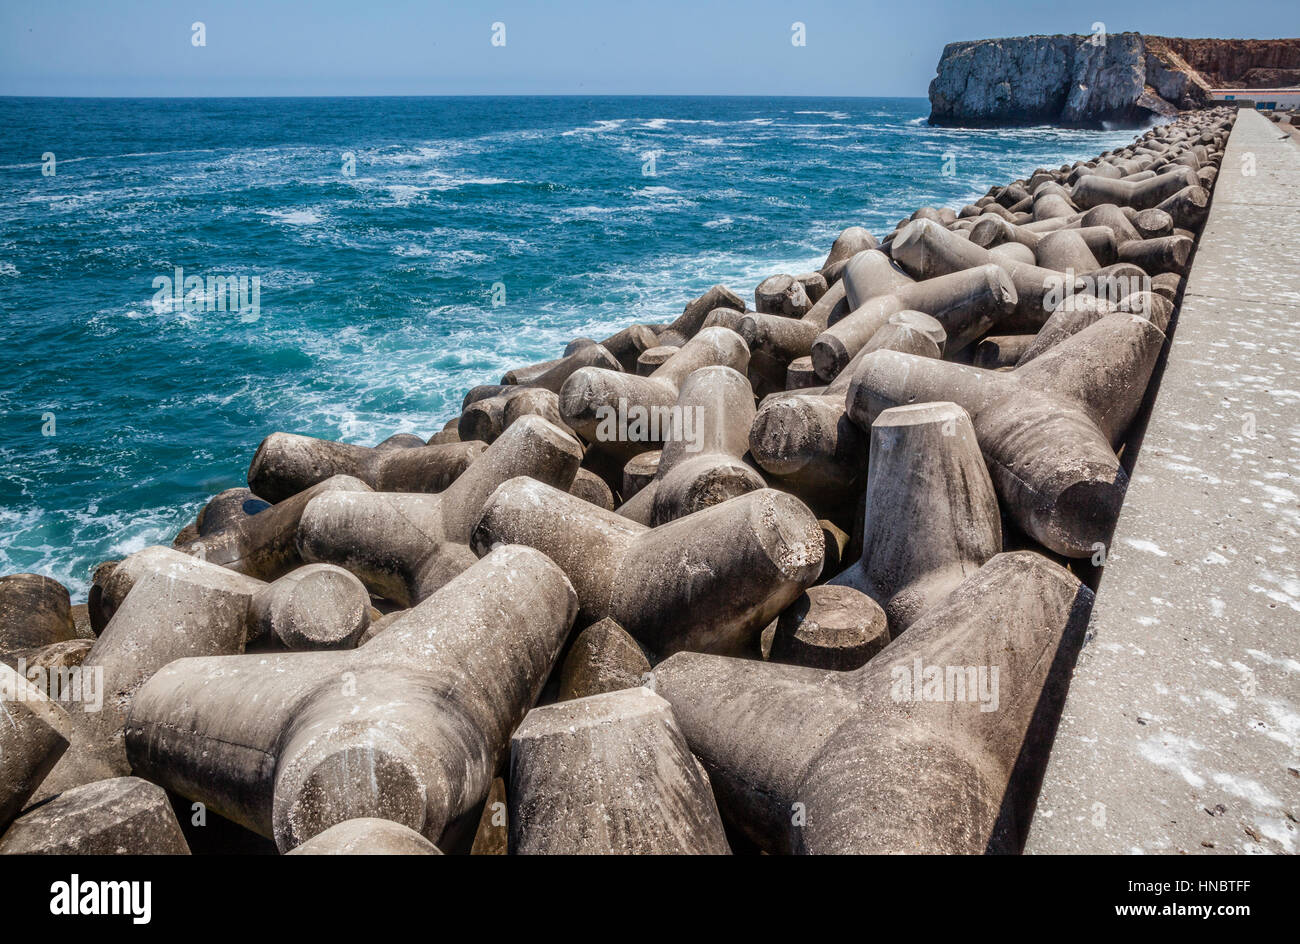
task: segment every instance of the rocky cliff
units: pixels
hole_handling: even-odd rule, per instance
[[[1045,123],[1081,127],[1141,126],[1160,116],[1206,105],[1210,86],[1256,87],[1277,82],[1288,84],[1289,70],[1300,68],[1300,40],[1192,40],[1123,33],[1104,36],[1056,35],[958,42],[946,45],[929,90],[932,125],[987,126]]]
[[[1164,55],[1172,54],[1181,58],[1214,88],[1274,88],[1300,84],[1300,39],[1253,40],[1231,39],[1194,39],[1145,36],[1148,49]]]

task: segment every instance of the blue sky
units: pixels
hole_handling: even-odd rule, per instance
[[[0,95],[327,95],[585,93],[923,96],[945,42],[1036,33],[1087,33],[1098,20],[1111,32],[1134,30],[1165,35],[1263,38],[1300,35],[1300,4],[1293,0],[1152,0],[1067,4],[1060,0],[977,3],[959,0],[757,0],[718,3],[701,0],[549,0],[545,2],[334,0],[295,3],[261,0],[0,0]],[[193,22],[205,23],[206,47],[191,44]],[[505,46],[491,45],[493,22],[505,23]],[[791,44],[794,22],[805,23],[806,46]]]

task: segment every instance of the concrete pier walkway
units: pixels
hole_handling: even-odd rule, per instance
[[[1300,144],[1261,115],[1242,110],[1231,135],[1145,436],[1109,553],[1085,645],[1079,658],[1027,844],[1028,853],[1292,853],[1300,851],[1300,469]]]

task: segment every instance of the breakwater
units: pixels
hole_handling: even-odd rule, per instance
[[[1296,481],[1300,458],[1300,339],[1300,257],[1300,149],[1262,115],[1242,109],[1234,128],[1159,383],[1119,520],[1090,626],[1045,779],[1027,851],[1044,853],[1293,854],[1297,848],[1293,810],[1300,796],[1291,731],[1300,701],[1293,642],[1300,611],[1300,557],[1296,554],[1300,509]]]
[[[103,711],[79,712],[75,699],[31,697],[0,805],[10,815],[44,798],[0,837],[0,850],[173,851],[184,845],[161,786],[290,851],[509,849],[516,852],[974,852],[1019,850],[1093,592],[1080,578],[1104,557],[1128,481],[1120,455],[1166,341],[1234,117],[1219,110],[1186,115],[1092,161],[1037,171],[957,210],[921,208],[881,238],[858,226],[841,232],[818,270],[768,275],[747,299],[719,284],[692,300],[672,324],[632,324],[602,339],[576,338],[554,359],[518,367],[465,395],[461,414],[429,437],[402,433],[369,448],[277,432],[258,446],[244,488],[218,494],[174,541],[98,567],[84,615],[96,639],[80,641],[66,589],[50,579],[18,574],[0,581],[0,626],[7,660],[102,679]]]
[[[398,430],[417,432],[459,413],[462,393],[516,365],[552,356],[576,335],[604,337],[634,320],[665,321],[716,281],[744,287],[781,268],[815,269],[838,232],[851,223],[882,234],[919,204],[960,206],[1045,162],[1073,162],[1127,142],[1131,134],[1040,128],[965,132],[927,126],[923,99],[794,99],[521,97],[513,98],[247,99],[214,110],[205,101],[100,100],[89,117],[78,100],[0,100],[0,226],[28,236],[10,246],[0,266],[0,342],[4,408],[15,417],[0,433],[0,573],[35,572],[55,577],[83,600],[95,565],[171,539],[215,493],[242,483],[255,442],[278,429],[372,446]],[[153,282],[175,279],[177,266],[188,277],[260,277],[260,314],[210,310],[216,296],[198,292],[180,306]],[[57,175],[42,176],[27,143],[60,127]],[[169,129],[179,121],[194,129],[179,144]],[[355,155],[355,176],[345,176],[341,153]]]

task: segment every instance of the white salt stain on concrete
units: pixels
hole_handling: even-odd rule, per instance
[[[1257,831],[1265,837],[1273,840],[1282,845],[1288,854],[1293,853],[1295,836],[1295,825],[1286,819],[1278,818],[1273,820],[1256,820]]]
[[[1212,704],[1225,714],[1230,714],[1234,712],[1236,708],[1236,701],[1218,692],[1211,690],[1202,690],[1201,697]]]
[[[1208,473],[1196,466],[1184,463],[1169,462],[1164,464],[1169,470],[1189,475],[1193,475],[1197,476],[1199,480],[1208,484],[1216,485],[1221,484],[1222,480]]]
[[[1292,578],[1280,577],[1267,571],[1261,571],[1258,576],[1264,581],[1275,584],[1276,588],[1269,587],[1258,584],[1249,584],[1248,589],[1253,592],[1264,594],[1267,598],[1277,603],[1283,604],[1300,613],[1300,582]]]
[[[1300,662],[1291,658],[1276,657],[1257,649],[1246,649],[1246,653],[1252,658],[1268,665],[1280,668],[1289,673],[1300,672]]]
[[[1281,807],[1280,801],[1271,793],[1256,781],[1221,772],[1214,772],[1210,775],[1215,784],[1229,793],[1257,807],[1271,808],[1275,809]]]
[[[1193,754],[1204,747],[1189,739],[1170,734],[1166,734],[1139,742],[1137,747],[1140,755],[1149,762],[1178,774],[1190,786],[1201,789],[1205,784],[1206,780],[1192,769]]]
[[[1259,696],[1254,700],[1267,716],[1268,720],[1253,719],[1249,722],[1248,729],[1295,750],[1300,744],[1300,717],[1289,703],[1267,696]]]
[[[1124,543],[1137,550],[1143,551],[1155,554],[1160,557],[1164,557],[1169,556],[1167,552],[1163,550],[1154,542],[1143,539],[1125,538]]]

